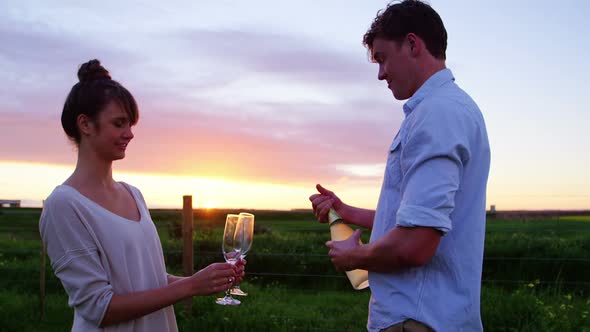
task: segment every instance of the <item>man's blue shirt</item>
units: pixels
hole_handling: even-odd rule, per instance
[[[444,233],[434,257],[425,266],[405,269],[394,273],[382,273],[370,272],[369,277],[372,294],[370,302],[368,327],[369,331],[377,331],[408,319],[418,320],[438,331],[481,331],[480,296],[486,210],[486,187],[490,162],[490,150],[484,119],[476,103],[455,84],[453,75],[449,69],[443,69],[429,78],[404,105],[405,118],[390,148],[381,192],[375,216],[371,237],[372,243],[396,227],[432,227]]]

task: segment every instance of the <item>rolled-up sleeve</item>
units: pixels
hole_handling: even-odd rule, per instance
[[[452,223],[451,216],[455,206],[455,196],[460,187],[462,173],[465,165],[469,160],[468,135],[472,132],[473,122],[466,110],[459,105],[454,108],[448,107],[442,108],[426,107],[416,114],[407,136],[400,158],[400,162],[404,177],[401,187],[401,200],[397,215],[397,225],[404,227],[431,227],[446,233],[452,230]]]
[[[47,251],[55,274],[60,280],[68,295],[68,304],[76,310],[83,318],[99,327],[113,295],[113,290],[102,264],[97,246],[89,232],[88,227],[80,218],[73,207],[64,202],[57,200],[47,200],[40,221],[40,230],[43,241],[47,247]]]

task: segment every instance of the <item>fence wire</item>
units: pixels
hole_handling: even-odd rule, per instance
[[[482,284],[516,284],[525,285],[532,284],[573,286],[590,287],[590,282],[562,281],[544,281],[522,280],[512,280],[490,279],[482,279]],[[251,273],[247,273],[246,276],[269,276],[276,277],[299,278],[326,278],[345,279],[346,275],[328,275],[306,274],[273,273],[263,272],[253,272]],[[2,278],[0,282],[8,282],[4,285],[19,285],[34,283],[38,284],[40,279]],[[47,277],[46,284],[61,285],[61,283],[57,277]],[[310,293],[317,293],[317,290],[311,290]]]

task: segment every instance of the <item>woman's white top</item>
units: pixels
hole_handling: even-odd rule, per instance
[[[69,297],[69,306],[74,308],[74,318],[72,331],[126,331],[178,331],[173,306],[167,307],[134,320],[108,326],[104,328],[99,327],[113,295],[144,291],[167,286],[167,278],[161,242],[142,195],[138,189],[122,182],[133,196],[140,214],[140,221],[135,221],[124,218],[104,208],[67,185],[61,185],[55,188],[45,202],[39,225],[42,239],[47,249],[55,275],[59,278]]]

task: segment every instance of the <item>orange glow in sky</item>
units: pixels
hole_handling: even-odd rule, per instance
[[[375,209],[389,146],[404,119],[403,101],[395,101],[385,82],[377,80],[378,66],[369,61],[361,39],[378,11],[390,0],[353,2],[304,0],[281,3],[280,11],[274,2],[259,0],[254,4],[243,1],[185,1],[176,6],[148,0],[141,6],[119,0],[114,11],[107,2],[0,2],[0,33],[2,37],[0,95],[0,199],[22,199],[24,206],[40,206],[43,199],[72,173],[76,160],[76,149],[65,137],[59,120],[66,96],[77,80],[78,65],[96,57],[136,98],[141,114],[125,159],[114,163],[114,177],[140,188],[150,207],[181,207],[183,195],[192,194],[195,207],[267,209],[311,208],[308,199],[318,182],[335,191],[348,204]],[[431,3],[443,19],[448,35],[447,64],[458,84],[478,103],[486,122],[492,153],[487,202],[499,209],[590,209],[590,140],[587,131],[590,124],[587,90],[590,45],[563,38],[575,30],[581,37],[590,34],[585,15],[590,9],[590,2],[510,2],[511,17],[506,17],[504,7],[475,1],[460,4],[441,1]],[[510,43],[489,43],[499,36],[509,36]]]

